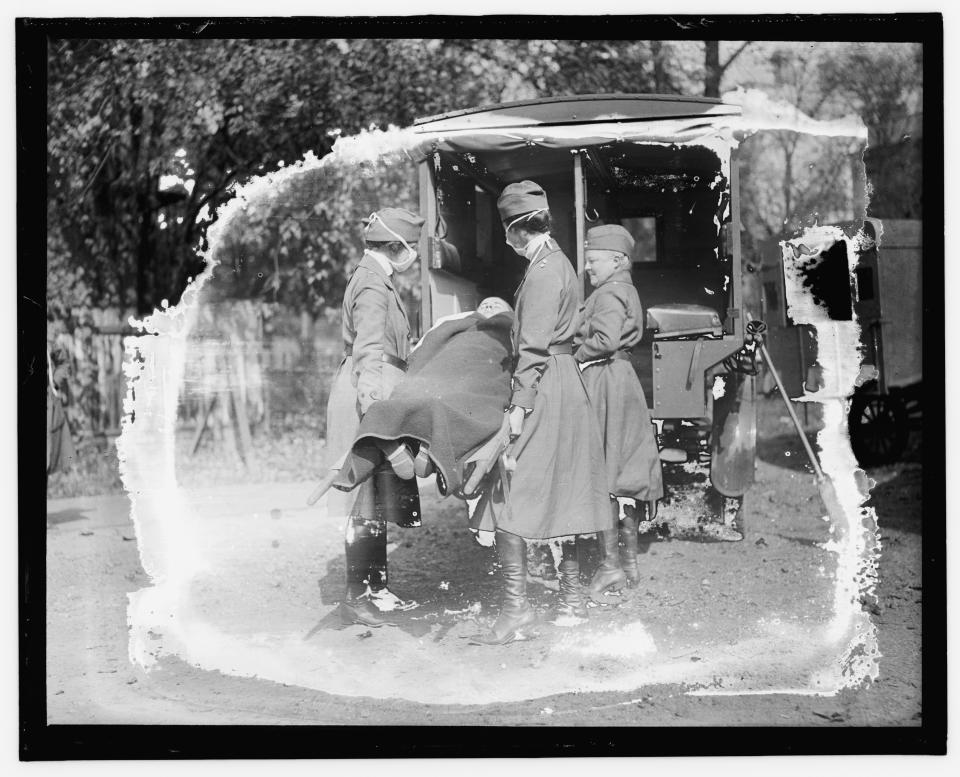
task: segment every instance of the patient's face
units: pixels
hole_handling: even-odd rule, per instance
[[[483,299],[477,309],[477,312],[485,318],[489,318],[500,313],[511,312],[512,308],[507,302],[500,298],[493,297]]]

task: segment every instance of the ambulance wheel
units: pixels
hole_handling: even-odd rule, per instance
[[[853,397],[848,418],[852,450],[858,462],[863,466],[876,466],[890,463],[897,460],[905,449],[909,431],[906,408],[899,397],[887,394],[858,394]]]

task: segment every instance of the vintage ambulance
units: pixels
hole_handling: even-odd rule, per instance
[[[712,539],[740,539],[736,525],[745,493],[753,479],[756,444],[754,397],[755,355],[745,331],[741,270],[738,172],[734,128],[741,108],[718,100],[677,96],[606,94],[506,103],[418,119],[415,126],[421,213],[427,219],[422,238],[422,330],[444,315],[473,309],[485,296],[499,296],[511,302],[524,270],[524,262],[506,245],[496,206],[497,197],[507,184],[529,178],[544,187],[550,201],[554,237],[576,267],[583,296],[591,292],[584,273],[584,235],[592,225],[619,223],[636,238],[632,276],[647,316],[645,336],[631,356],[655,419],[668,494],[661,507],[670,532]]]

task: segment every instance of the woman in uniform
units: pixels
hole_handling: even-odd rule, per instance
[[[602,561],[588,589],[591,598],[601,602],[604,592],[636,585],[639,580],[637,557],[639,511],[645,511],[647,519],[654,516],[656,503],[663,495],[662,475],[656,439],[643,390],[629,357],[630,350],[639,343],[643,332],[643,310],[629,270],[634,241],[628,230],[619,225],[602,225],[589,229],[586,242],[586,270],[594,290],[584,305],[576,340],[575,358],[582,365],[582,377],[598,420],[604,442],[608,492],[613,500],[606,530],[601,533]],[[636,508],[625,503],[621,519],[618,498],[635,500]]]
[[[505,644],[515,639],[536,620],[536,614],[526,597],[526,540],[562,538],[562,560],[560,566],[561,611],[584,613],[574,537],[606,529],[609,521],[607,486],[600,435],[572,352],[578,311],[577,277],[571,263],[550,235],[550,216],[545,191],[534,182],[524,181],[506,186],[497,203],[508,245],[530,263],[516,294],[512,342],[516,359],[508,416],[515,468],[511,474],[501,473],[500,486],[487,489],[480,507],[485,511],[480,529],[493,528],[505,588],[501,611],[490,632],[473,638],[478,644]]]
[[[374,213],[364,221],[365,251],[345,290],[342,311],[342,332],[345,354],[333,383],[327,409],[327,447],[336,455],[348,452],[354,441],[361,418],[373,402],[388,398],[403,374],[410,349],[410,328],[405,310],[392,278],[411,267],[417,256],[415,248],[425,219],[405,209],[387,208]],[[376,508],[376,478],[370,478],[352,492],[329,492],[328,506],[331,516],[345,517],[346,594],[339,608],[344,624],[358,623],[369,626],[379,626],[389,622],[381,612],[406,606],[387,589],[386,522]]]

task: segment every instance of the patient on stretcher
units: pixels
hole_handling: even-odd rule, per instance
[[[407,372],[388,399],[374,403],[362,418],[357,437],[331,485],[348,491],[370,476],[384,456],[399,478],[424,477],[436,471],[440,492],[461,495],[467,458],[500,430],[510,395],[512,359],[510,332],[513,321],[512,308],[502,299],[493,297],[484,299],[476,311],[445,317],[427,332],[410,355]]]

